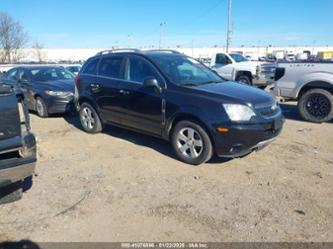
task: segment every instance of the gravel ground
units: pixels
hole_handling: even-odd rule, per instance
[[[241,159],[229,160],[215,159],[204,165],[197,167],[184,164],[176,160],[168,143],[154,138],[109,126],[103,134],[93,135],[86,134],[79,129],[77,117],[56,117],[41,119],[32,114],[32,128],[38,137],[39,159],[32,189],[25,194],[23,199],[15,203],[0,206],[0,241],[7,240],[15,241],[25,239],[41,242],[94,241],[276,241],[333,241],[333,123],[315,124],[299,121],[295,106],[291,104],[283,106],[284,112],[287,117],[284,130],[278,140],[264,150]]]

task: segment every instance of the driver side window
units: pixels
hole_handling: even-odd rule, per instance
[[[128,58],[126,65],[125,76],[125,80],[140,83],[142,84],[147,77],[153,77],[157,79],[159,81],[160,77],[156,71],[152,66],[152,65],[145,60],[141,58],[135,56]]]
[[[231,64],[231,62],[229,58],[225,55],[223,54],[217,54],[216,57],[216,64],[220,64],[224,65]]]

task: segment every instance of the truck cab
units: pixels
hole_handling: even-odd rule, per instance
[[[211,64],[212,69],[216,71],[220,76],[227,80],[236,81],[244,83],[249,85],[253,85],[264,88],[265,87],[273,82],[274,72],[266,71],[264,66],[261,65],[261,63],[254,61],[250,61],[249,59],[238,53],[226,53],[222,52],[214,55],[213,56]]]

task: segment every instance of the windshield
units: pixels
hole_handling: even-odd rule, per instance
[[[80,67],[76,66],[72,66],[74,67],[68,67],[67,70],[73,73],[78,73],[80,71]]]
[[[36,69],[30,69],[29,72],[32,77],[32,80],[35,81],[48,81],[65,80],[74,79],[75,77],[72,73],[64,69],[60,68],[38,68]]]
[[[230,54],[231,57],[237,62],[245,62],[250,60],[240,54]]]
[[[173,83],[180,85],[197,85],[224,81],[217,74],[194,59],[185,56],[151,55],[151,58],[156,62],[161,69],[168,77]]]

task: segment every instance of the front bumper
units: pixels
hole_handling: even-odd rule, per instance
[[[273,84],[274,82],[274,75],[270,74],[261,74],[257,75],[253,76],[253,77],[252,81],[253,85],[258,86],[268,86]]]
[[[49,114],[56,114],[72,112],[75,110],[74,105],[74,99],[73,97],[69,98],[63,98],[51,97],[46,100],[47,109]]]
[[[215,128],[214,137],[214,141],[216,154],[220,157],[226,157],[235,158],[244,156],[256,150],[262,149],[268,145],[275,140],[277,136],[281,133],[283,127],[284,119],[281,114],[273,119],[262,122],[255,124],[234,124],[227,126],[224,125],[223,127],[227,127],[229,131],[225,133],[220,133]]]

